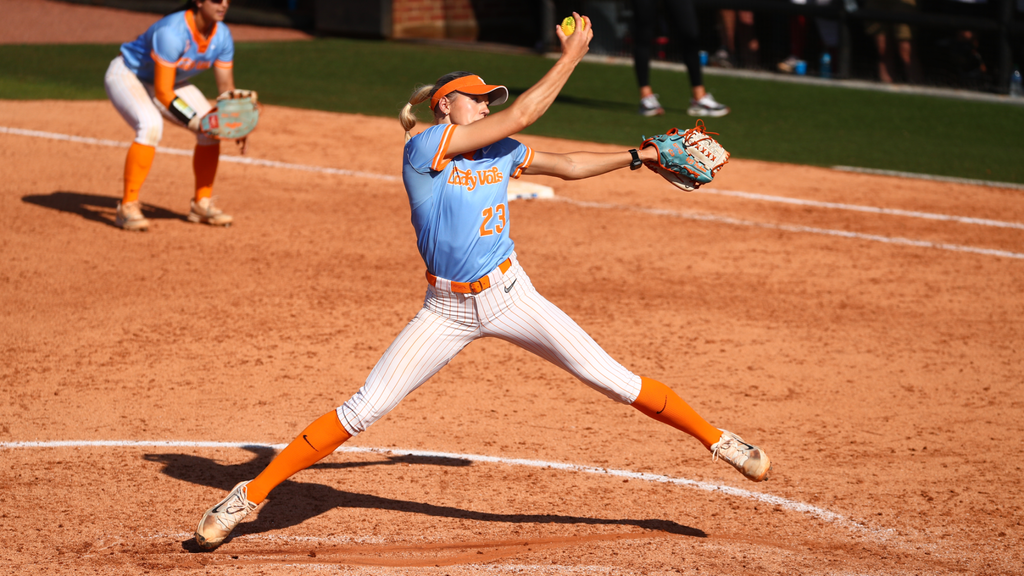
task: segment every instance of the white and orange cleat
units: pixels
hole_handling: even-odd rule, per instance
[[[141,209],[142,205],[138,200],[133,202],[123,203],[119,202],[117,206],[115,225],[125,230],[132,231],[147,231],[151,223],[144,216]]]
[[[226,214],[221,210],[214,206],[214,202],[212,198],[207,197],[198,201],[192,200],[190,203],[190,212],[188,216],[189,221],[195,223],[202,223],[214,226],[221,226],[226,227],[230,226],[233,221],[232,216]]]
[[[225,498],[204,513],[199,522],[194,535],[198,546],[205,550],[212,550],[221,545],[235,527],[250,513],[259,506],[247,500],[247,486],[249,481],[238,483]]]
[[[756,482],[767,480],[772,467],[772,462],[766,453],[758,447],[744,441],[738,436],[726,430],[722,430],[722,435],[719,441],[711,446],[712,458],[713,462],[721,459],[727,462],[749,479]]]

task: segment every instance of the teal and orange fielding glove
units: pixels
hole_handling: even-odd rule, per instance
[[[719,170],[727,163],[730,155],[711,135],[719,134],[707,132],[702,120],[697,120],[694,128],[681,132],[676,128],[670,129],[667,133],[642,140],[641,149],[651,146],[656,147],[659,153],[658,162],[645,162],[646,166],[682,190],[691,191],[704,184],[710,183]]]

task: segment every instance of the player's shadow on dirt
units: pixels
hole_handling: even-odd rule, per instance
[[[21,198],[23,202],[81,216],[87,220],[104,224],[115,227],[116,209],[119,199],[114,197],[66,191],[57,191],[46,195],[28,195]],[[186,220],[187,216],[159,207],[143,203],[142,211],[144,216],[150,220],[169,219]]]
[[[259,533],[294,526],[336,508],[366,508],[486,522],[586,525],[623,525],[687,536],[707,537],[704,531],[668,520],[652,519],[599,518],[550,514],[498,514],[345,491],[321,484],[298,482],[287,480],[275,489],[267,506],[261,509],[256,520],[241,523],[231,536]],[[255,458],[242,464],[225,465],[208,458],[185,454],[146,454],[144,459],[163,464],[163,473],[175,479],[228,491],[240,480],[254,478],[271,460],[275,452],[268,447],[252,446],[247,448]],[[392,456],[383,461],[315,464],[312,469],[336,469],[403,464],[419,466],[471,466],[471,461],[455,458],[411,456]],[[181,543],[184,549],[191,552],[200,552],[193,539]],[[203,511],[197,509],[195,513],[196,521]]]

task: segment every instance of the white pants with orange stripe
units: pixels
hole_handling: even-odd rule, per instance
[[[508,341],[562,368],[586,384],[616,401],[631,405],[640,393],[641,379],[614,360],[581,328],[565,313],[538,293],[513,254],[511,267],[503,275],[499,268],[488,274],[491,287],[478,294],[452,293],[449,281],[439,278],[434,286],[428,286],[423,308],[401,332],[375,366],[359,391],[337,409],[339,419],[349,434],[356,435],[387,414],[405,397],[435,374],[469,343],[479,338],[494,337]]]
[[[136,133],[135,143],[156,147],[162,138],[163,117],[180,126],[185,127],[177,118],[173,117],[163,104],[156,99],[153,85],[142,82],[125,64],[122,57],[118,56],[111,62],[105,75],[104,82],[107,94],[116,109]],[[202,117],[213,107],[199,89],[186,80],[175,85],[174,92]],[[218,141],[197,133],[197,144],[205,146],[215,145]]]

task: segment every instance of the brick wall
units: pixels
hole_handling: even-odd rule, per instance
[[[443,38],[465,40],[476,40],[478,35],[478,26],[475,14],[470,0],[393,0],[392,5],[393,38]]]

